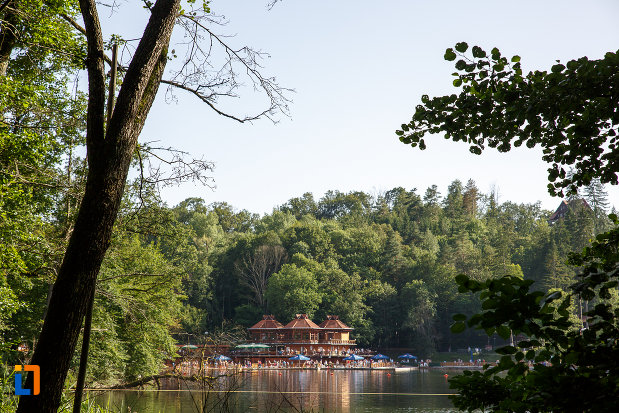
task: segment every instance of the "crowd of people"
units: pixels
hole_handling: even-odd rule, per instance
[[[390,367],[396,366],[392,360],[381,360],[377,361],[369,358],[365,358],[361,360],[343,360],[344,357],[353,354],[351,353],[340,354],[339,357],[321,359],[299,360],[282,360],[282,359],[262,361],[262,360],[253,361],[248,358],[241,361],[225,361],[206,358],[201,360],[197,358],[180,358],[168,364],[168,371],[175,374],[180,374],[186,376],[191,376],[210,369],[232,370],[253,369],[276,369],[299,368],[319,368],[323,369],[334,368],[367,368]],[[362,354],[368,354],[361,351],[353,352],[357,355]],[[293,355],[296,353],[289,353]]]
[[[328,351],[320,347],[316,349],[312,348],[306,349],[304,347],[301,351],[287,347],[283,348],[285,349],[281,349],[276,352],[277,355],[286,356],[293,356],[299,354],[303,354],[307,356],[314,356],[318,357],[323,356],[347,356],[352,354],[359,355],[369,355],[374,353],[371,350],[362,348],[358,349],[337,350]]]

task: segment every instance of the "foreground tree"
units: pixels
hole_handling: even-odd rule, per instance
[[[515,344],[496,349],[503,356],[497,365],[482,372],[467,372],[450,380],[451,387],[460,392],[452,398],[456,407],[470,412],[477,409],[510,412],[539,412],[550,411],[573,412],[615,412],[619,391],[619,308],[617,299],[619,227],[603,235],[581,254],[573,254],[571,264],[584,267],[578,282],[571,287],[571,292],[567,294],[555,290],[545,294],[539,291],[529,291],[533,281],[512,276],[480,283],[462,275],[456,278],[460,292],[480,293],[483,312],[468,319],[463,315],[455,315],[451,332],[462,332],[467,326],[485,331],[489,335],[496,333],[505,339],[523,334],[527,338]],[[585,313],[587,328],[578,320],[574,324],[573,305],[581,298],[590,301],[592,309]],[[612,216],[614,224],[619,223],[617,216]]]
[[[461,89],[461,94],[430,98],[426,95],[422,96],[422,104],[418,105],[411,121],[402,125],[396,133],[402,142],[425,149],[424,135],[440,133],[456,142],[461,141],[469,144],[471,153],[480,154],[487,145],[504,153],[525,143],[530,148],[540,145],[544,152],[543,159],[553,165],[549,169],[549,190],[551,194],[563,195],[565,191],[575,191],[578,186],[589,185],[594,178],[599,178],[602,183],[618,184],[619,158],[618,136],[619,124],[619,53],[608,52],[603,59],[590,60],[586,57],[552,66],[550,72],[538,71],[523,75],[519,56],[514,56],[509,60],[495,48],[489,54],[476,45],[472,49],[472,57],[465,54],[469,46],[463,42],[447,50],[444,57],[449,61],[457,60],[455,66],[458,71],[452,84]],[[568,166],[574,168],[571,175]]]
[[[70,75],[79,67],[78,56],[85,56],[85,44],[63,19],[49,14],[74,13],[75,5],[56,2],[49,5],[39,1],[13,1],[1,1],[0,11],[0,253],[0,344],[13,343],[25,336],[32,337],[40,330],[43,307],[36,304],[45,300],[49,284],[54,278],[58,262],[61,258],[66,228],[56,230],[49,218],[51,214],[70,215],[70,207],[51,212],[56,203],[55,198],[63,197],[70,206],[76,166],[75,157],[71,157],[71,147],[77,144],[85,128],[83,116],[86,101],[80,93],[70,94]],[[74,160],[73,169],[59,170],[63,158]],[[14,318],[31,319],[18,327],[13,323]]]
[[[89,80],[86,137],[88,168],[85,190],[62,263],[59,268],[43,326],[31,363],[41,366],[41,396],[20,399],[18,412],[53,412],[58,409],[65,380],[88,305],[92,300],[98,273],[111,238],[112,231],[120,205],[131,161],[136,151],[137,141],[159,87],[168,59],[168,48],[174,24],[182,18],[181,25],[205,34],[224,48],[225,61],[221,70],[215,70],[216,76],[226,76],[234,72],[236,64],[240,64],[257,87],[266,93],[270,102],[267,109],[254,116],[238,117],[224,113],[215,107],[218,97],[233,96],[240,84],[233,75],[228,83],[212,77],[213,71],[201,67],[212,63],[202,58],[210,56],[211,50],[189,47],[188,61],[194,60],[194,65],[186,64],[180,71],[174,72],[166,83],[194,94],[218,113],[242,122],[271,114],[283,97],[271,78],[263,78],[257,70],[257,55],[247,48],[237,51],[230,49],[205,26],[206,22],[192,12],[186,15],[180,12],[180,0],[161,0],[145,3],[150,12],[149,21],[127,67],[119,67],[124,73],[116,105],[106,119],[106,88],[104,62],[109,61],[104,52],[104,42],[95,0],[80,0],[79,4],[84,24],[83,28],[68,13],[42,8],[57,17],[61,16],[87,39],[87,56],[85,62]],[[4,61],[11,68],[12,49],[18,42],[6,41],[11,26],[3,24],[2,56],[0,60],[0,75],[5,74]],[[13,15],[27,14],[27,10],[20,8],[26,3],[15,0],[3,2],[2,7],[12,6]],[[208,2],[203,2],[203,11],[208,14]],[[189,174],[196,177],[194,169]]]
[[[483,372],[468,372],[451,380],[452,387],[460,392],[453,399],[457,408],[470,411],[475,409],[511,412],[561,411],[566,412],[609,412],[615,410],[619,391],[619,308],[617,304],[619,225],[616,215],[610,215],[616,228],[599,236],[580,254],[572,254],[570,263],[582,269],[570,293],[528,291],[534,281],[512,276],[480,282],[463,275],[456,277],[460,292],[479,293],[483,311],[469,318],[461,314],[454,316],[453,332],[463,332],[467,326],[484,330],[489,336],[497,332],[503,339],[521,334],[528,337],[514,346],[506,346],[496,350],[504,355],[496,367],[488,368]],[[578,186],[587,185],[598,178],[601,183],[617,184],[618,163],[617,131],[619,127],[619,55],[608,52],[603,59],[594,61],[584,58],[553,66],[550,73],[536,71],[523,76],[518,55],[508,61],[495,47],[489,55],[477,46],[472,48],[472,59],[464,54],[468,49],[467,43],[458,43],[454,49],[446,49],[445,60],[452,61],[458,58],[454,86],[462,88],[461,94],[432,98],[424,96],[411,121],[397,131],[402,142],[425,149],[424,134],[429,133],[444,133],[448,138],[469,143],[471,152],[480,154],[486,145],[505,152],[525,142],[529,148],[540,144],[544,150],[543,159],[553,164],[549,171],[549,192],[563,196],[564,189],[575,194]],[[579,321],[575,327],[570,317],[572,301],[580,298],[589,301],[591,310],[585,313],[587,328]],[[569,174],[566,165],[575,169]]]
[[[88,46],[87,64],[89,83],[89,95],[87,125],[87,148],[89,168],[84,196],[67,249],[54,286],[47,313],[32,362],[40,366],[42,390],[39,397],[21,398],[18,412],[54,412],[58,408],[64,383],[88,303],[92,296],[99,270],[110,241],[112,230],[120,204],[130,163],[137,144],[137,140],[156,94],[167,60],[167,49],[181,0],[158,0],[152,9],[152,14],[132,61],[127,70],[110,123],[105,131],[105,80],[103,38],[94,0],[81,0],[80,5],[84,21]]]

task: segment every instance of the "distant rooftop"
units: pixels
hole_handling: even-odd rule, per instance
[[[353,330],[353,329],[349,327],[342,322],[337,315],[328,315],[326,320],[319,325],[319,327],[327,329]]]
[[[308,318],[307,314],[296,314],[296,317],[283,328],[300,329],[320,329],[320,327]]]
[[[273,315],[264,315],[262,320],[261,320],[253,326],[249,328],[249,330],[256,329],[276,329],[283,328],[283,325],[275,319]]]
[[[581,203],[586,208],[590,210],[591,208],[585,199],[579,198],[581,199],[573,199],[569,201],[563,200],[560,204],[556,211],[548,218],[548,223],[553,224],[565,217],[570,208],[575,206]]]
[[[273,315],[263,315],[264,318],[247,330],[264,330],[287,329],[322,329],[329,330],[352,331],[353,329],[342,322],[337,315],[328,315],[326,320],[319,325],[315,323],[309,318],[307,314],[296,314],[295,318],[286,325],[283,325],[275,319]]]

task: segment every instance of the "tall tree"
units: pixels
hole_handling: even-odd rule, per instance
[[[594,217],[594,232],[596,235],[608,229],[609,225],[609,221],[607,216],[609,205],[608,194],[599,178],[594,178],[589,185],[584,188],[584,197],[593,211]]]
[[[151,17],[126,73],[111,120],[105,132],[105,83],[103,37],[94,0],[81,0],[80,5],[85,25],[88,48],[87,64],[89,83],[89,96],[87,126],[87,144],[89,168],[85,192],[70,240],[54,286],[47,313],[32,362],[40,366],[42,389],[40,397],[21,398],[18,412],[55,412],[59,405],[64,382],[77,341],[85,312],[94,289],[98,272],[109,244],[113,226],[120,204],[130,163],[139,135],[156,94],[167,59],[167,48],[179,7],[180,0],[160,0],[153,6]]]
[[[86,140],[88,167],[85,191],[55,284],[43,326],[32,362],[41,366],[41,396],[21,399],[18,412],[51,412],[57,410],[67,372],[88,304],[91,300],[100,266],[110,242],[113,227],[121,201],[130,164],[137,147],[137,140],[159,87],[168,58],[168,48],[172,31],[178,17],[197,31],[204,33],[227,51],[228,60],[216,76],[225,76],[233,72],[236,64],[240,64],[256,87],[264,91],[270,99],[270,107],[254,116],[239,117],[227,114],[215,106],[219,97],[232,96],[240,86],[238,81],[224,82],[211,77],[213,70],[205,70],[205,66],[212,63],[208,58],[210,52],[200,48],[190,48],[187,58],[194,61],[195,65],[183,65],[184,69],[173,73],[172,79],[163,82],[193,94],[212,108],[219,114],[242,122],[248,120],[271,115],[286,100],[271,78],[263,78],[258,71],[257,55],[249,48],[236,53],[205,27],[205,21],[193,13],[180,13],[180,0],[158,0],[154,3],[146,2],[151,17],[127,67],[122,67],[124,75],[115,106],[106,124],[105,110],[106,90],[104,64],[106,60],[103,37],[95,0],[79,0],[84,28],[71,17],[48,8],[41,9],[55,16],[61,15],[79,32],[84,34],[87,44],[87,56],[85,62],[88,75],[88,98]],[[199,8],[208,13],[207,1]],[[19,0],[13,4],[23,5]],[[196,70],[189,74],[190,67]]]
[[[307,192],[300,197],[293,198],[283,205],[278,208],[284,212],[288,212],[295,216],[297,219],[301,219],[305,215],[311,215],[316,217],[318,213],[318,207],[313,197],[312,193]]]
[[[436,305],[437,294],[430,292],[422,280],[414,280],[405,284],[402,289],[400,298],[402,311],[404,318],[403,327],[407,328],[413,331],[413,343],[415,347],[421,350],[425,353],[430,353],[434,349],[435,331],[434,326],[437,303]]]
[[[473,179],[469,179],[463,191],[463,206],[465,210],[467,215],[472,218],[476,217],[478,212],[477,207],[478,199],[480,196],[479,190],[476,185],[475,181]]]
[[[319,290],[319,285],[315,274],[305,267],[293,263],[283,265],[280,271],[272,276],[269,280],[266,296],[270,304],[269,308],[273,311],[277,318],[284,319],[289,319],[293,318],[295,314],[307,314],[311,318],[319,306],[322,301],[322,294]]]
[[[555,241],[552,240],[544,261],[544,269],[546,274],[542,282],[543,287],[548,290],[555,288],[566,290],[573,283],[573,279],[567,266],[565,257],[560,255]]]
[[[279,271],[287,256],[285,249],[280,245],[260,245],[250,254],[248,254],[237,263],[236,267],[239,272],[242,284],[249,288],[253,295],[253,300],[257,307],[266,314],[267,308],[267,303],[265,295],[270,276]]]
[[[461,180],[456,179],[449,185],[447,194],[444,199],[444,211],[447,216],[455,220],[460,218],[464,215],[463,212],[463,188]]]
[[[10,342],[25,335],[30,339],[38,333],[43,310],[36,302],[45,301],[49,283],[53,282],[70,224],[59,230],[54,229],[54,220],[68,221],[72,215],[71,208],[57,208],[56,199],[64,198],[69,206],[74,200],[73,183],[69,177],[74,177],[77,163],[71,155],[70,147],[79,145],[85,125],[82,115],[86,102],[82,93],[70,93],[71,77],[79,68],[85,52],[85,44],[72,30],[71,26],[59,14],[73,15],[76,11],[75,4],[62,2],[28,1],[11,0],[0,3],[0,209],[2,217],[0,221],[0,293],[4,300],[0,314],[0,341]],[[61,170],[63,158],[75,161],[72,169]],[[7,324],[9,315],[28,321],[18,326],[14,322]]]

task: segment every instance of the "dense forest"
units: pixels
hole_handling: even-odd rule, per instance
[[[378,194],[330,191],[318,200],[307,192],[261,216],[225,203],[209,203],[196,196],[171,207],[160,198],[159,187],[189,181],[208,182],[212,164],[172,148],[156,147],[138,139],[161,83],[191,94],[218,114],[241,123],[288,113],[289,91],[264,72],[260,60],[266,54],[248,47],[232,48],[207,27],[225,24],[225,17],[211,14],[209,2],[163,0],[143,2],[150,15],[141,39],[104,38],[95,1],[5,0],[0,7],[0,379],[6,396],[14,364],[39,364],[44,390],[38,398],[21,398],[18,412],[58,411],[64,388],[75,386],[75,404],[79,408],[83,378],[75,379],[80,361],[78,339],[88,348],[88,385],[108,385],[159,372],[165,360],[175,356],[178,343],[234,343],[246,338],[246,329],[267,312],[286,322],[296,313],[306,313],[317,322],[334,313],[353,328],[359,347],[407,348],[425,358],[435,352],[500,343],[512,332],[535,337],[497,350],[505,356],[495,368],[456,378],[466,408],[486,410],[488,397],[501,411],[570,410],[603,411],[615,400],[617,359],[617,216],[611,215],[603,183],[617,184],[617,53],[608,53],[598,62],[583,58],[523,76],[519,55],[507,60],[496,47],[489,53],[474,45],[469,59],[465,41],[446,51],[445,60],[457,62],[454,84],[461,94],[432,98],[424,94],[411,121],[396,132],[403,144],[425,148],[425,134],[444,133],[446,138],[469,143],[471,153],[481,154],[486,146],[505,152],[520,145],[543,147],[551,195],[569,196],[553,212],[534,205],[500,202],[496,190],[484,195],[472,180],[455,180],[446,188],[394,189]],[[253,113],[236,112],[221,101],[240,96],[245,85],[263,97],[265,105]],[[184,55],[168,48],[174,27],[185,30]],[[132,51],[115,60],[118,46]],[[468,326],[489,332],[490,337],[470,329],[456,336]],[[165,68],[168,61],[177,60],[179,69]],[[548,293],[524,291],[531,285]],[[557,307],[551,304],[569,290]],[[536,365],[529,371],[525,358]]]
[[[600,182],[594,182],[563,205],[561,217],[548,221],[554,211],[542,210],[539,204],[499,203],[497,193],[482,194],[473,180],[453,180],[443,196],[435,185],[423,191],[395,188],[375,196],[366,193],[329,191],[317,201],[310,192],[292,199],[262,217],[224,203],[207,204],[202,198],[190,198],[171,208],[158,197],[156,187],[138,179],[128,187],[110,246],[97,282],[88,375],[88,381],[102,384],[127,380],[159,371],[162,361],[176,352],[175,343],[199,343],[242,339],[245,329],[269,313],[285,323],[296,313],[306,313],[319,322],[334,313],[353,328],[359,347],[406,347],[426,356],[438,351],[503,343],[472,331],[453,336],[448,330],[455,313],[472,314],[480,310],[479,298],[459,293],[453,277],[462,273],[480,281],[509,274],[534,280],[540,289],[567,289],[577,271],[566,264],[567,253],[585,248],[592,236],[608,228],[608,199]],[[16,350],[21,343],[32,349],[43,319],[54,276],[66,244],[83,178],[83,161],[75,157],[38,160],[56,167],[56,179],[64,178],[65,185],[31,185],[28,181],[19,184],[24,189],[12,198],[2,197],[2,216],[0,329],[3,361],[11,362],[28,354]]]

